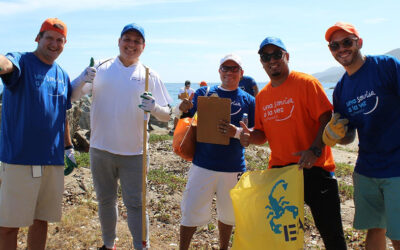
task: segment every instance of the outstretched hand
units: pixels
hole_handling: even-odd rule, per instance
[[[245,147],[249,146],[250,142],[250,131],[246,124],[242,121],[240,121],[240,126],[242,127],[242,131],[240,137],[240,142],[243,147]]]

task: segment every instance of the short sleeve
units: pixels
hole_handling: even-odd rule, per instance
[[[11,88],[16,84],[17,84],[19,77],[20,79],[21,73],[21,68],[23,68],[22,58],[22,54],[20,53],[7,53],[5,57],[10,60],[14,67],[15,67],[13,71],[11,73],[3,75],[1,75],[1,77],[4,83],[5,87],[10,88]]]

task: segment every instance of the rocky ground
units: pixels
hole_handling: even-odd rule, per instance
[[[151,156],[150,169],[152,176],[158,174],[164,174],[164,177],[158,178],[149,176],[148,185],[148,196],[147,210],[150,216],[150,238],[153,249],[177,249],[179,233],[180,209],[180,203],[185,180],[190,163],[183,160],[172,153],[171,141],[169,140],[152,143],[149,151]],[[80,199],[90,200],[92,205],[96,208],[95,195],[93,189],[89,167],[83,166],[66,178],[65,189],[64,208],[64,212],[67,213],[74,207],[74,202]],[[202,228],[199,228],[194,237],[192,243],[193,249],[218,249],[218,231],[216,227],[217,224],[215,218],[211,223]],[[354,249],[361,248],[363,233],[357,232],[352,230],[352,222],[354,211],[354,206],[351,199],[347,199],[342,201],[342,209],[343,223],[349,243],[349,248]],[[345,147],[335,147],[333,150],[336,162],[346,163],[354,166],[356,158],[356,143]],[[323,244],[316,229],[311,223],[306,227],[305,242],[305,249],[319,249],[323,248]],[[119,204],[120,213],[119,222],[119,231],[127,235],[127,243],[117,243],[121,249],[130,249],[129,244],[129,232],[126,223],[126,212],[120,199]],[[247,154],[255,157],[260,156],[265,159],[269,149],[262,149],[252,146],[247,150]],[[91,221],[93,230],[99,230],[99,226],[95,212]],[[168,130],[157,129],[152,133],[166,134]],[[351,176],[345,176],[342,181],[351,184]],[[89,247],[83,247],[79,249],[96,249]],[[176,175],[176,179],[170,177]],[[166,179],[172,179],[169,183]],[[98,239],[99,245],[102,239]]]
[[[148,178],[147,212],[150,218],[150,240],[152,249],[178,249],[179,240],[180,208],[180,203],[190,163],[183,160],[172,152],[171,139],[150,143],[149,153],[151,157]],[[87,161],[70,175],[65,178],[65,189],[63,203],[63,220],[59,223],[51,223],[49,227],[49,233],[47,249],[94,249],[102,244],[99,222],[97,216],[97,204],[89,167]],[[89,128],[89,113],[90,99],[75,104],[69,115],[73,138],[75,145],[79,144],[78,148],[84,151],[88,149]],[[352,230],[352,222],[354,211],[353,200],[342,197],[342,218],[349,249],[363,249],[363,239],[365,233]],[[194,249],[218,249],[218,236],[217,223],[214,218],[209,224],[197,230],[190,246]],[[131,238],[126,220],[126,211],[120,197],[118,205],[119,209],[117,249],[132,249]],[[349,164],[354,167],[357,151],[357,142],[350,145],[332,148],[336,162]],[[306,219],[306,228],[304,249],[323,249],[323,243],[312,221]],[[250,146],[246,152],[246,158],[253,159],[253,165],[265,163],[269,152],[269,148]],[[26,244],[26,229],[23,229],[18,238],[18,246],[22,249]],[[345,185],[352,185],[351,172],[338,180]],[[161,135],[169,133],[167,129],[159,128],[157,123],[151,133]],[[212,212],[215,219],[215,201]]]

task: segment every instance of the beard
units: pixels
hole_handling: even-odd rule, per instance
[[[273,77],[277,77],[281,75],[281,72],[272,72],[271,75]]]
[[[336,61],[338,61],[342,66],[346,67],[352,65],[357,59],[360,54],[359,50],[352,50],[350,54],[350,55],[345,58],[340,57],[340,55],[344,53],[348,53],[348,50],[344,52],[336,55],[335,56]]]

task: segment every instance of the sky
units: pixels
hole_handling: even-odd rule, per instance
[[[362,52],[366,54],[382,54],[400,47],[400,17],[398,13],[400,1],[396,0],[332,1],[296,1],[292,0],[280,1],[261,0],[259,1],[193,0],[26,0],[7,1],[0,0],[0,54],[18,51],[34,51],[37,45],[34,41],[42,23],[48,17],[58,17],[68,25],[67,44],[57,61],[69,74],[71,79],[75,78],[89,65],[90,57],[100,60],[115,57],[119,54],[118,41],[122,29],[126,24],[134,22],[144,27],[146,38],[146,47],[140,58],[141,62],[156,71],[165,83],[183,83],[186,79],[196,83],[203,81],[215,83],[220,81],[218,72],[219,60],[228,53],[238,54],[242,58],[244,74],[251,76],[258,82],[268,82],[268,77],[262,67],[257,52],[261,41],[268,36],[275,36],[281,38],[285,44],[290,56],[289,64],[290,69],[311,74],[323,71],[331,67],[339,65],[330,54],[324,37],[325,31],[337,21],[346,21],[355,25],[364,41]]]

